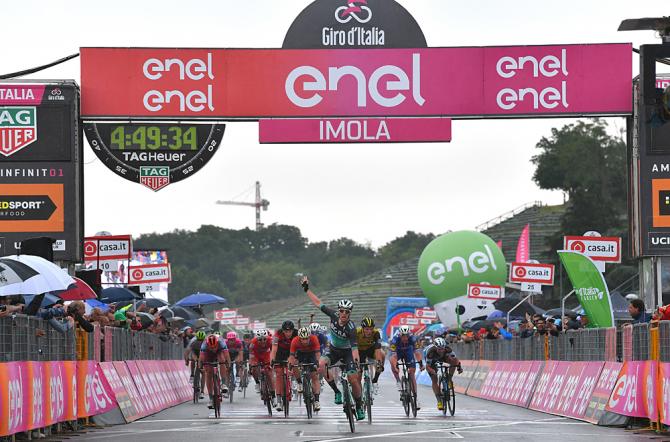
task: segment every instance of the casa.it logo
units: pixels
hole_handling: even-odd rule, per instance
[[[132,278],[135,280],[142,280],[144,277],[144,273],[141,269],[137,269],[132,272]]]
[[[525,268],[523,267],[517,267],[515,270],[515,274],[518,278],[522,278],[526,276],[527,273]]]
[[[479,296],[481,293],[481,289],[477,287],[476,287],[472,289],[472,295],[475,296]]]
[[[338,7],[335,12],[335,17],[338,22],[344,24],[348,23],[353,19],[362,24],[368,23],[372,18],[372,11],[367,5],[367,0],[352,0],[347,3],[347,6]],[[358,6],[357,4],[360,4],[364,6]]]
[[[586,249],[586,248],[583,242],[579,241],[573,241],[570,246],[570,250],[575,251],[580,253],[584,253]]]

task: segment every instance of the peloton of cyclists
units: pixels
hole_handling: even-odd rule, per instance
[[[437,377],[437,363],[445,363],[450,365],[449,371],[449,375],[452,376],[457,368],[459,373],[463,372],[460,362],[452,350],[448,345],[445,339],[439,337],[434,340],[432,344],[426,348],[426,362],[427,370],[432,382],[432,389],[437,399],[437,407],[439,410],[443,410],[444,406],[441,399],[441,393]]]
[[[326,379],[329,385],[335,394],[335,404],[343,404],[342,395],[334,380],[328,373],[328,367],[342,361],[351,386],[356,408],[356,419],[361,420],[365,419],[365,413],[362,403],[362,389],[357,366],[360,360],[357,344],[356,326],[350,319],[353,303],[349,300],[344,299],[339,302],[337,311],[323,304],[319,298],[309,288],[309,281],[306,276],[301,279],[301,285],[314,305],[330,318],[330,335],[331,341],[319,363],[319,371]]]
[[[398,365],[398,361],[403,361],[407,366],[409,377],[415,392],[417,390],[415,371],[416,371],[415,364],[418,362],[422,371],[424,370],[422,355],[417,346],[416,338],[411,333],[410,327],[406,325],[402,325],[390,343],[390,348],[391,354],[390,359],[391,369],[397,383],[397,387],[399,391],[401,390]],[[420,409],[420,405],[417,400],[417,409]]]

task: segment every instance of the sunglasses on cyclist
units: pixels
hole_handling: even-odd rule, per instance
[[[339,312],[340,313],[350,314],[351,312],[350,310],[340,309]]]

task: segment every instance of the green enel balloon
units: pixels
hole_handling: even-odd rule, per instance
[[[507,278],[507,270],[505,260],[501,250],[491,238],[484,234],[473,231],[458,231],[441,235],[428,244],[421,255],[418,266],[418,272],[419,282],[424,294],[433,305],[455,298],[467,295],[467,286],[470,282],[474,284],[485,283],[495,285],[504,286]]]

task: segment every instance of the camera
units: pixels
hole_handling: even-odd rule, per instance
[[[7,308],[7,306],[5,305],[0,305],[0,312],[5,312]]]

